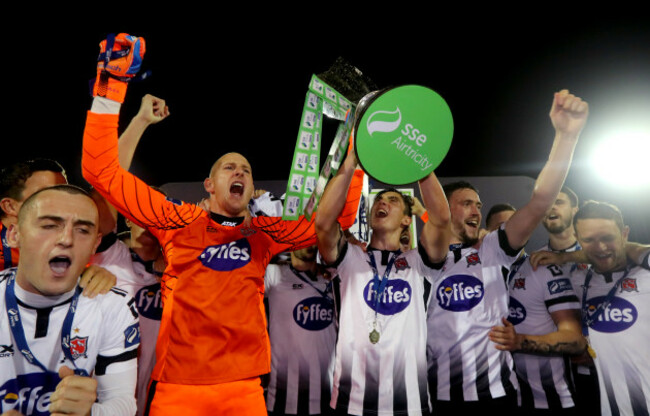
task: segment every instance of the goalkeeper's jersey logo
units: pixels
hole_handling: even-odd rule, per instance
[[[251,258],[251,246],[247,239],[241,239],[226,244],[211,246],[205,249],[199,257],[199,259],[203,265],[217,271],[232,271],[243,267],[249,263]]]

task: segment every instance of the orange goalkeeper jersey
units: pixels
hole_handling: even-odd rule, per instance
[[[254,217],[248,226],[242,220],[223,217],[207,212],[196,206],[167,198],[119,166],[117,142],[118,115],[96,114],[89,111],[84,135],[82,165],[83,175],[99,192],[125,216],[150,230],[159,239],[168,263],[163,278],[163,313],[156,351],[157,361],[152,376],[153,380],[179,384],[215,384],[253,377],[270,371],[270,349],[263,303],[265,269],[272,257],[279,253],[316,244],[314,225],[303,218],[295,221],[286,221],[276,217]],[[361,174],[356,174],[340,222],[343,228],[349,228],[354,221],[361,191]]]

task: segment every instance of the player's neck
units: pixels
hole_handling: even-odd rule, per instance
[[[21,302],[34,308],[42,308],[49,307],[60,304],[71,298],[74,294],[76,287],[69,291],[58,295],[50,296],[46,296],[42,294],[25,279],[20,279],[17,274],[15,287],[14,288],[16,298],[21,301]]]
[[[549,234],[549,248],[554,251],[562,251],[567,249],[575,245],[577,241],[575,236],[573,227],[570,227],[560,233],[554,234]]]
[[[369,246],[375,249],[380,250],[385,250],[394,251],[400,249],[400,241],[401,229],[394,231],[387,231],[373,230]]]
[[[293,268],[299,271],[316,273],[317,265],[315,261],[308,261],[302,260],[293,255],[291,257],[291,264]]]

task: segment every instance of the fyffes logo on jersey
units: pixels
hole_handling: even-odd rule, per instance
[[[453,121],[449,107],[440,95],[428,88],[416,85],[408,85],[368,94],[361,102],[355,124],[355,147],[361,166],[369,175],[382,182],[392,185],[400,185],[413,182],[425,177],[444,159],[450,147],[453,134]]]
[[[438,303],[443,309],[454,312],[461,312],[470,310],[480,303],[484,295],[484,287],[482,282],[474,276],[468,275],[452,275],[443,280],[437,288],[436,295]]]
[[[513,324],[513,325],[517,325],[524,321],[527,315],[525,307],[516,299],[510,296],[509,303],[509,312],[507,320]]]
[[[609,305],[600,312],[597,318],[593,322],[589,328],[599,332],[610,333],[621,332],[631,327],[636,321],[638,317],[638,313],[634,305],[625,299],[617,297],[613,297]],[[605,296],[600,296],[588,300],[586,309],[587,313],[591,318],[598,309],[598,306],[605,301]]]
[[[406,309],[410,303],[412,296],[412,291],[411,287],[407,281],[399,279],[393,279],[388,281],[379,299],[377,301],[377,292],[374,281],[370,281],[365,287],[363,292],[365,302],[371,309],[375,310],[375,304],[377,313],[383,315],[394,315]]]
[[[238,269],[250,263],[251,249],[249,242],[245,239],[240,239],[226,244],[211,246],[205,249],[202,254],[198,257],[203,265],[217,271],[230,271]]]
[[[294,309],[293,316],[295,321],[301,328],[312,331],[316,331],[325,329],[332,323],[334,310],[332,302],[321,296],[304,299],[297,304]]]
[[[21,413],[26,416],[33,416],[49,415],[50,397],[60,381],[58,374],[50,372],[51,373],[36,373],[20,375],[17,378],[9,380],[0,386],[0,414],[13,409]]]
[[[155,284],[141,288],[135,295],[136,306],[140,315],[149,319],[158,321],[161,320],[162,313],[161,292],[161,288],[160,283],[155,283]]]

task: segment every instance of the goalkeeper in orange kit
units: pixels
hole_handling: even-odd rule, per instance
[[[149,230],[161,242],[168,265],[163,276],[163,313],[156,351],[157,360],[148,394],[148,415],[169,414],[199,415],[208,414],[266,414],[262,388],[258,376],[270,371],[270,349],[263,306],[264,272],[271,258],[280,252],[298,249],[315,243],[314,223],[302,218],[295,221],[285,221],[277,217],[249,217],[247,207],[254,190],[251,166],[245,157],[237,153],[226,153],[215,162],[204,184],[209,196],[209,212],[195,205],[170,199],[151,188],[119,165],[117,140],[118,116],[128,83],[137,73],[145,53],[145,39],[120,34],[101,43],[97,77],[93,91],[95,97],[87,118],[83,144],[82,170],[85,178],[115,207],[126,217]],[[340,220],[343,229],[353,224],[360,193],[360,176],[357,177]]]

